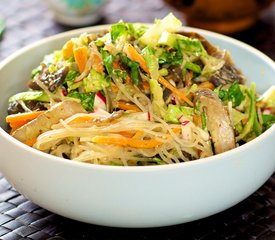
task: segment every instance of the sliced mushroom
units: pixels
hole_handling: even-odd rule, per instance
[[[209,55],[215,57],[219,59],[223,59],[225,62],[224,66],[213,74],[210,78],[209,80],[216,86],[224,85],[229,83],[231,84],[235,81],[236,81],[241,84],[244,84],[245,80],[245,78],[241,72],[236,68],[228,51],[222,50],[208,42],[204,37],[197,33],[193,32],[181,32],[178,34],[181,34],[188,37],[198,39],[202,44],[205,49]]]
[[[64,101],[59,103],[55,105],[44,113],[40,115],[35,119],[19,128],[15,131],[11,135],[20,141],[23,142],[33,139],[37,137],[42,133],[47,131],[51,129],[52,124],[57,124],[60,120],[61,119],[65,119],[77,113],[86,113],[86,112],[80,103],[75,101],[70,100],[66,100]]]
[[[205,112],[206,116],[206,125],[209,132],[211,136],[214,147],[215,155],[229,150],[235,148],[235,141],[234,132],[228,113],[225,109],[221,100],[217,97],[213,91],[207,89],[198,90],[195,94],[195,103],[199,108],[200,112]]]

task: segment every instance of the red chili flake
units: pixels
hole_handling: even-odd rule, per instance
[[[64,88],[62,88],[62,92],[63,96],[67,96],[68,94],[67,90]]]
[[[168,47],[168,52],[172,53],[171,52],[175,50],[171,47],[169,49]]]
[[[171,103],[174,105],[176,105],[176,100],[175,96],[172,96],[171,99]]]
[[[150,122],[151,119],[151,116],[149,111],[147,114],[147,118]]]
[[[186,126],[190,121],[188,120],[186,120],[181,123],[182,126]]]

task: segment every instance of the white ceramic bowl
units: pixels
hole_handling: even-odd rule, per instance
[[[43,56],[55,49],[59,49],[67,39],[86,31],[97,32],[107,26],[99,26],[67,32],[45,39],[23,49],[11,56],[0,64],[0,94],[1,98],[0,105],[1,122],[0,137],[0,170],[11,184],[21,193],[35,203],[46,209],[63,216],[85,222],[107,226],[126,227],[151,227],[172,225],[196,220],[216,213],[231,207],[247,197],[255,191],[271,176],[275,169],[274,145],[275,137],[275,125],[254,140],[238,148],[216,156],[190,162],[172,165],[134,167],[102,166],[69,161],[40,152],[25,145],[16,140],[4,131],[8,97],[26,88],[26,82],[30,75],[30,70],[39,64]],[[275,83],[275,65],[273,61],[257,50],[243,43],[218,34],[192,28],[184,28],[188,31],[196,31],[204,36],[211,42],[230,51],[236,64],[250,80],[256,82],[258,91],[262,92]]]

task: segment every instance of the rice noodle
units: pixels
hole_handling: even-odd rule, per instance
[[[164,162],[168,164],[190,160],[182,154],[184,152],[192,156],[192,158],[199,158],[199,152],[203,152],[208,155],[212,154],[209,145],[205,143],[205,137],[196,126],[191,126],[192,138],[188,139],[184,139],[181,131],[175,133],[172,129],[179,128],[179,124],[168,124],[156,116],[152,116],[156,120],[157,118],[160,122],[144,120],[122,116],[118,119],[103,126],[92,122],[88,125],[79,123],[77,127],[69,125],[72,117],[60,122],[57,128],[51,130],[44,133],[39,136],[34,146],[37,149],[48,152],[57,156],[61,156],[64,154],[73,160],[93,163],[98,164],[109,164],[111,163],[125,165],[133,165],[140,161],[145,162],[151,162],[153,157],[158,156]],[[130,146],[108,145],[93,142],[94,137],[98,136],[119,137],[122,139],[128,139],[120,134],[124,132],[134,133],[139,131],[143,133],[137,138],[141,141],[153,139],[159,141],[160,145],[156,147],[146,149],[132,147]],[[81,116],[85,116],[85,114],[81,114]],[[73,117],[80,116],[79,114]]]

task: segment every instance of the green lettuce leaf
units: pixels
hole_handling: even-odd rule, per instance
[[[47,102],[49,101],[48,95],[43,91],[26,91],[28,92],[24,92],[18,93],[14,95],[9,98],[9,102],[22,101],[27,101],[34,100],[38,101]]]
[[[167,32],[177,32],[182,25],[181,21],[175,17],[172,13],[171,13],[167,15],[167,16],[160,20],[159,19],[155,20],[155,24],[150,27],[139,39],[139,40],[142,44],[147,45],[153,46],[157,45],[162,32],[166,31]]]
[[[66,96],[69,97],[79,99],[84,109],[88,111],[88,112],[92,112],[94,107],[95,92],[87,93],[83,93],[76,91],[72,91]]]

